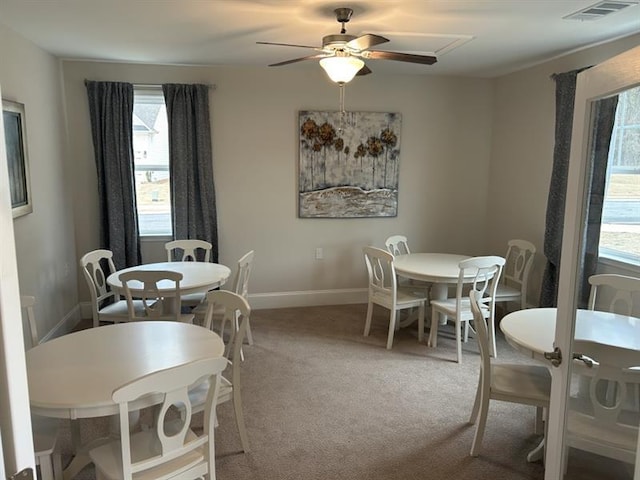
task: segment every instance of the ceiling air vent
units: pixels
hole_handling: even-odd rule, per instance
[[[628,7],[634,6],[638,4],[640,0],[608,1],[604,0],[586,8],[564,17],[562,18],[567,19],[580,20],[584,21],[597,20],[605,16],[619,11]]]

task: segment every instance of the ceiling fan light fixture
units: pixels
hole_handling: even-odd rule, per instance
[[[332,81],[339,84],[344,84],[351,81],[364,65],[364,61],[354,56],[332,56],[324,58],[319,61],[320,65],[325,71]]]

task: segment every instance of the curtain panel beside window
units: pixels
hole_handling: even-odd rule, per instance
[[[213,245],[211,256],[213,262],[218,262],[218,239],[214,181],[213,177],[211,132],[209,114],[209,86],[200,84],[191,85],[181,84],[163,84],[163,89],[167,111],[169,134],[169,159],[174,239],[199,239],[208,241]]]
[[[133,85],[128,83],[85,81],[88,96],[94,151],[98,180],[98,190],[100,210],[100,247],[112,250],[115,267],[119,269],[140,264],[141,260],[134,180],[132,125],[133,101]]]

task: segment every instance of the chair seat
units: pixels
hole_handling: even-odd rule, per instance
[[[508,401],[508,397],[517,397],[517,402],[532,405],[540,405],[544,406],[549,404],[549,393],[551,386],[551,376],[549,371],[545,366],[512,364],[493,364],[491,371],[491,396],[494,398]]]
[[[205,403],[208,394],[209,386],[209,381],[204,381],[189,391],[189,399],[194,413],[201,411]],[[232,399],[233,389],[231,382],[221,375],[220,381],[221,379],[217,403],[220,404]]]
[[[128,309],[126,300],[119,300],[119,301],[106,305],[98,311],[102,321],[111,318],[118,318],[123,317],[124,321],[128,319]],[[136,313],[144,314],[144,306],[142,300],[134,300],[133,302]]]
[[[162,480],[176,478],[180,474],[188,471],[204,459],[204,452],[201,447],[171,461],[133,476],[137,480]],[[122,452],[120,439],[97,447],[89,452],[90,457],[96,467],[107,480],[119,480],[123,478],[122,469]],[[134,463],[160,454],[160,445],[158,440],[155,436],[155,430],[146,430],[131,436],[131,456]],[[179,418],[174,421],[167,422],[165,431],[168,436],[175,435],[179,430],[182,423]],[[206,473],[206,466],[190,473],[190,478],[196,478]],[[197,439],[196,435],[189,429],[185,440],[190,441]]]
[[[511,286],[503,284],[498,284],[496,292],[496,301],[511,301],[520,300],[522,295],[520,290]]]
[[[450,298],[442,300],[431,300],[431,306],[440,312],[450,317],[455,317],[456,313],[456,298]],[[463,298],[461,301],[461,321],[467,321],[473,319],[469,298]],[[483,306],[482,311],[484,318],[488,318],[489,312],[487,308]]]

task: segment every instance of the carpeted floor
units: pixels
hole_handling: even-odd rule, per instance
[[[468,455],[475,428],[467,423],[475,393],[479,364],[479,356],[474,339],[464,346],[464,357],[462,365],[455,364],[455,342],[445,329],[435,350],[418,343],[415,325],[397,332],[392,351],[386,351],[387,313],[382,309],[376,310],[371,336],[362,337],[366,305],[343,305],[254,311],[252,316],[253,346],[246,346],[242,374],[242,393],[251,451],[242,455],[231,402],[218,406],[219,426],[216,432],[217,478],[224,480],[324,480],[333,479],[348,480],[475,479],[544,479],[542,463],[527,463],[526,454],[538,444],[540,437],[533,434],[534,408],[492,401],[481,455],[474,459]],[[571,454],[567,479],[600,480],[632,478],[631,468],[607,459],[575,452]],[[109,423],[104,419],[82,421],[83,441],[106,432]],[[499,336],[498,361],[513,362],[531,361],[516,352]],[[81,480],[95,480],[95,470],[89,465],[77,478]],[[66,461],[71,450],[68,432],[61,439]]]

